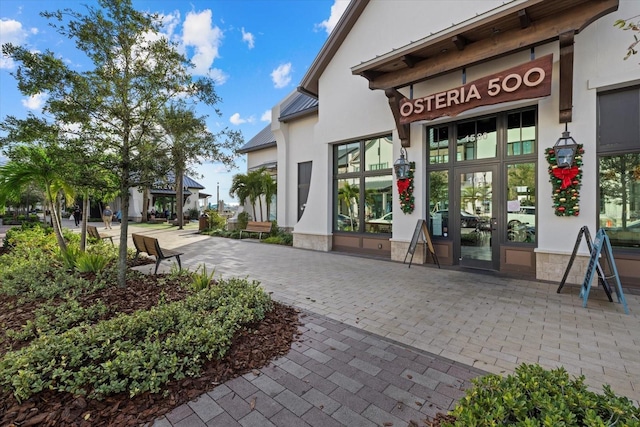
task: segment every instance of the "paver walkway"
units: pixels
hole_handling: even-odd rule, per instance
[[[294,344],[291,352],[263,369],[258,376],[251,374],[222,385],[156,422],[157,426],[240,425],[335,425],[380,425],[383,418],[402,421],[429,414],[435,409],[448,409],[472,376],[485,372],[509,374],[521,363],[538,363],[547,368],[562,366],[572,375],[583,375],[594,390],[601,391],[601,384],[610,384],[615,392],[640,401],[640,294],[624,288],[630,314],[625,315],[621,304],[609,302],[601,289],[593,289],[584,309],[577,285],[565,286],[561,294],[555,293],[559,284],[415,265],[410,268],[400,263],[333,253],[325,253],[265,244],[252,240],[235,240],[198,235],[192,225],[184,230],[131,227],[129,231],[150,234],[158,238],[163,248],[183,250],[183,265],[194,270],[203,263],[217,275],[246,277],[260,281],[276,300],[297,307],[306,312],[304,342]],[[172,263],[164,261],[160,269],[169,269]],[[247,412],[255,396],[254,410]],[[402,402],[401,409],[389,404]]]

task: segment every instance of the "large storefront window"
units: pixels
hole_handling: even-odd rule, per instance
[[[511,242],[522,242],[531,243],[535,242],[536,230],[536,189],[535,185],[536,181],[536,172],[535,163],[523,163],[519,164],[511,164],[507,166],[507,228],[506,230],[507,240]]]
[[[640,86],[598,94],[598,133],[599,201],[599,226],[605,229],[613,247],[626,248],[640,248]]]
[[[334,230],[342,232],[381,233],[391,233],[393,196],[392,190],[393,182],[392,170],[393,158],[393,148],[391,135],[334,146],[335,188]]]
[[[441,171],[433,171],[429,173],[429,206],[430,218],[429,218],[431,234],[434,236],[439,236],[446,237],[448,234],[448,226],[446,218],[443,218],[443,212],[448,211],[449,201],[449,175],[447,170]]]

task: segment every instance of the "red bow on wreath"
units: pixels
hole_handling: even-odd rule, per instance
[[[560,188],[564,189],[568,187],[572,184],[572,180],[577,176],[579,172],[579,168],[577,166],[573,166],[568,168],[556,168],[552,170],[553,175],[557,178],[562,180]]]
[[[410,184],[410,180],[408,179],[398,179],[397,181],[397,185],[399,194],[401,194],[407,190],[409,188]]]

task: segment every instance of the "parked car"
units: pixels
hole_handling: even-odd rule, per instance
[[[461,217],[460,224],[462,228],[475,228],[483,222],[480,217],[476,215],[470,213],[462,210],[460,212]],[[443,222],[443,226],[447,226],[448,222],[448,210],[439,210],[435,212],[442,215]]]
[[[367,231],[375,232],[390,233],[391,231],[391,227],[393,219],[393,212],[389,212],[379,218],[369,220],[366,222],[368,230]]]
[[[337,217],[337,221],[338,229],[340,230],[353,231],[357,229],[357,221],[353,220],[348,216],[343,214],[338,214]]]

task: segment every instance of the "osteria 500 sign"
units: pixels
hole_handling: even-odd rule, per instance
[[[400,104],[400,122],[404,124],[419,120],[431,120],[438,117],[447,116],[454,116],[464,111],[484,105],[490,105],[522,99],[543,97],[551,94],[552,54],[538,59],[471,82],[459,87],[411,100],[404,98]]]

